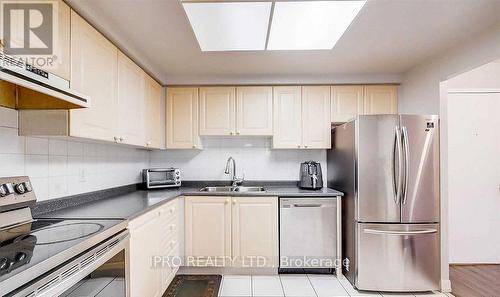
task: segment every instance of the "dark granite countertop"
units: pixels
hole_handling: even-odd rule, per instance
[[[44,211],[34,211],[35,218],[87,219],[132,219],[153,209],[162,205],[175,198],[183,195],[200,196],[267,196],[290,197],[335,197],[344,195],[341,192],[325,187],[319,190],[304,190],[289,184],[274,185],[266,186],[266,192],[239,193],[235,192],[222,193],[218,192],[200,192],[199,189],[203,186],[197,185],[198,186],[188,185],[175,189],[152,190],[148,191],[142,190],[137,190],[126,193],[115,193],[115,195],[99,199],[99,192],[92,193],[93,198],[84,203],[76,203],[73,205],[66,200],[60,199],[52,205],[44,205]]]

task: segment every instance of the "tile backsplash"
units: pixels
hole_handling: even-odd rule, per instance
[[[236,160],[237,177],[244,177],[248,180],[299,180],[299,163],[313,159],[321,163],[324,179],[326,179],[326,150],[292,150],[272,149],[272,139],[256,137],[237,137],[230,138],[212,137],[202,139],[204,150],[171,150],[151,152],[150,163],[152,167],[172,166],[181,168],[182,180],[229,180],[230,176],[224,173],[226,162],[230,155]]]
[[[32,182],[39,201],[140,182],[142,169],[150,167],[180,167],[183,180],[229,180],[230,176],[223,173],[229,155],[236,159],[237,177],[244,176],[246,180],[297,180],[299,176],[299,163],[309,160],[321,161],[324,179],[326,175],[326,150],[272,150],[271,138],[250,137],[218,138],[202,139],[204,150],[175,150],[149,151],[111,144],[94,143],[65,138],[30,137],[18,136],[18,124],[17,111],[0,107],[0,176],[28,175]]]
[[[144,168],[149,167],[149,151],[142,150],[110,144],[101,144],[61,138],[28,137],[18,136],[18,126],[17,111],[0,107],[0,176],[28,175],[32,182],[39,201],[124,185],[140,182],[141,178],[140,172]]]

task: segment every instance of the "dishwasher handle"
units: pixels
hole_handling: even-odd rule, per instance
[[[324,202],[324,201],[319,202],[315,201],[305,202],[306,201],[301,202],[293,201],[286,201],[288,202],[283,202],[280,204],[280,208],[328,208],[335,207],[336,203],[332,201],[328,201]]]
[[[312,208],[319,208],[323,206],[322,204],[295,204],[297,203],[293,204],[292,203],[293,207],[297,207]]]

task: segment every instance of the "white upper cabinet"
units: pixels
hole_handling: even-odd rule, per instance
[[[363,114],[363,85],[347,85],[343,86],[331,86],[331,123],[343,123],[355,118],[359,114]]]
[[[145,146],[145,108],[146,104],[145,95],[145,75],[142,69],[126,56],[120,52],[118,54],[118,112],[117,117],[118,137],[121,143],[132,144],[132,145]]]
[[[166,136],[166,145],[168,149],[180,149],[201,148],[198,132],[198,88],[181,88],[173,87],[171,88],[167,88],[166,107],[166,119],[167,123]]]
[[[71,75],[70,70],[71,66],[70,55],[70,27],[71,29],[70,20],[71,10],[69,6],[61,0],[43,0],[30,2],[47,2],[52,4],[52,13],[57,16],[57,23],[52,24],[58,28],[54,28],[57,33],[57,40],[53,41],[52,53],[46,56],[48,59],[40,59],[40,55],[17,55],[13,52],[13,56],[21,58],[29,64],[39,69],[49,72],[69,81]],[[23,13],[12,13],[10,16],[10,24],[17,28],[12,32],[23,32],[25,17]],[[24,48],[24,35],[15,33],[10,36],[11,47],[15,47]],[[45,47],[44,41],[34,38],[30,39],[30,46],[34,47]],[[3,32],[0,32],[0,49],[3,49],[4,39]],[[12,3],[16,1],[8,1]]]
[[[395,114],[398,112],[397,91],[397,86],[391,85],[368,85],[364,87],[364,114]]]
[[[278,86],[273,88],[273,128],[274,132],[273,139],[273,148],[301,148],[302,142],[302,122],[301,118],[302,114],[301,91],[301,86]]]
[[[207,135],[234,135],[236,132],[236,118],[235,107],[236,87],[205,87],[199,89],[200,95],[200,117],[199,134],[204,136]]]
[[[86,109],[76,109],[70,110],[70,136],[110,141],[114,140],[116,128],[117,96],[117,59],[118,51],[116,47],[72,10],[71,15],[71,87],[83,94],[89,95],[91,99],[91,107]]]
[[[304,148],[315,149],[323,149],[331,147],[331,139],[330,100],[330,86],[302,86],[302,118],[303,144]]]
[[[162,148],[162,130],[161,112],[162,88],[160,84],[153,79],[147,75],[145,75],[145,92],[146,108],[145,119],[146,123],[145,127],[146,141],[146,147],[151,148],[155,148],[157,149]]]
[[[69,81],[71,77],[70,68],[71,70],[70,50],[71,52],[71,32],[70,30],[71,26],[70,22],[71,10],[67,4],[61,0],[56,3],[58,3],[58,41],[57,46],[54,53],[57,58],[55,60],[52,68],[47,68],[46,70],[63,78]]]
[[[273,134],[273,94],[272,87],[236,87],[236,135],[252,135],[269,136]]]

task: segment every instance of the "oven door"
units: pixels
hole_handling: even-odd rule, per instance
[[[129,243],[129,233],[125,230],[100,244],[81,254],[33,282],[17,290],[9,296],[24,297],[28,296],[47,297],[57,296],[72,297],[76,296],[97,297],[113,296],[114,297],[125,297],[129,296],[128,280],[128,274],[126,262]]]

